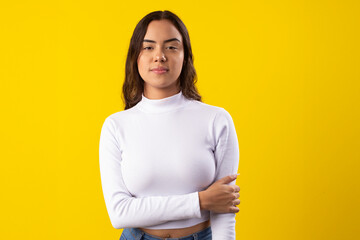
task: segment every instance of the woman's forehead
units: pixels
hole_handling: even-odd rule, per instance
[[[176,39],[180,40],[181,43],[182,41],[182,37],[180,33],[174,25],[168,20],[154,20],[149,23],[146,34],[145,33],[144,39],[145,39],[157,42],[155,43],[163,42],[170,39]]]

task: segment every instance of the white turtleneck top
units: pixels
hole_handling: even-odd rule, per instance
[[[210,105],[199,101],[187,99],[181,92],[162,99],[148,99],[142,93],[142,99],[134,107],[112,114],[105,119],[101,130],[99,148],[99,157],[101,181],[106,207],[113,227],[119,229],[124,228],[141,227],[151,229],[168,229],[189,227],[210,219],[212,232],[213,240],[235,240],[235,213],[226,213],[220,214],[205,210],[200,210],[199,196],[198,192],[204,190],[217,180],[226,176],[237,173],[240,155],[235,127],[231,115],[223,108]],[[236,184],[235,180],[229,184]]]

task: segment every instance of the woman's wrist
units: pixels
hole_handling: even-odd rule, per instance
[[[200,210],[207,210],[206,202],[205,191],[200,191],[199,194],[199,200],[200,206]]]

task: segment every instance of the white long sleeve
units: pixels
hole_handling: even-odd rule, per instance
[[[218,114],[215,119],[215,124],[219,126],[214,129],[216,138],[218,140],[215,152],[215,157],[217,160],[217,165],[218,163],[216,174],[214,181],[216,181],[226,176],[231,175],[237,173],[239,163],[240,151],[239,153],[238,141],[234,124],[232,119],[230,115],[227,111],[223,111],[222,114]],[[212,229],[212,236],[213,240],[236,240],[235,227],[235,213],[228,213],[222,214],[210,212],[211,225]],[[235,180],[228,185],[234,185],[237,180]]]
[[[152,100],[143,96],[140,102],[132,108],[112,114],[105,119],[101,131],[99,149],[100,170],[102,187],[106,206],[113,228],[145,227],[151,229],[168,229],[189,227],[210,219],[212,232],[214,240],[235,240],[235,214],[231,213],[221,214],[216,214],[206,210],[200,210],[199,197],[198,192],[204,190],[217,180],[225,176],[237,173],[239,161],[239,148],[234,124],[229,113],[223,108],[206,104],[198,101],[186,99],[181,92],[167,98]]]

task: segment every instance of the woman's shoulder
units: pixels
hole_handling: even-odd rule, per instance
[[[133,120],[137,116],[137,112],[134,108],[131,108],[127,109],[114,112],[106,116],[104,121],[107,122],[113,122],[116,124],[128,122]]]
[[[206,103],[198,101],[195,101],[197,102],[193,104],[195,109],[194,114],[196,111],[196,113],[200,112],[202,116],[208,119],[215,128],[222,128],[225,126],[234,125],[233,117],[231,116],[230,112],[223,107],[218,105],[213,105]]]
[[[196,110],[200,111],[204,111],[208,113],[211,113],[215,115],[220,115],[218,114],[226,115],[230,115],[230,113],[223,107],[219,105],[212,105],[204,102],[198,101],[193,101],[193,104],[192,104]]]

